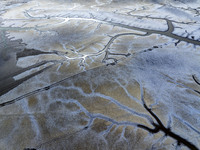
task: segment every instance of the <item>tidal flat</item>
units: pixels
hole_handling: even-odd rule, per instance
[[[200,150],[200,6],[200,0],[145,0],[141,1],[136,0],[23,0],[0,0],[0,150],[126,150]]]

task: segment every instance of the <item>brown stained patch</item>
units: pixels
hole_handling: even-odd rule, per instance
[[[41,149],[43,147],[42,145],[46,146],[50,145],[55,142],[57,143],[58,142],[64,138],[69,138],[72,134],[76,132],[77,130],[75,126],[66,128],[65,131],[62,130],[55,126],[55,124],[54,124],[48,120],[48,118],[50,114],[46,113],[47,114],[37,114],[36,117],[40,130],[40,134],[42,135],[42,140],[37,140],[37,141],[34,145],[34,147],[41,145]],[[45,143],[47,144],[44,144]]]
[[[33,96],[32,96],[28,98],[28,105],[29,107],[33,107],[37,105],[38,101],[37,97]]]
[[[162,35],[160,36],[156,35],[158,34],[152,34],[154,35],[150,35],[148,41],[151,43],[155,44],[159,43],[157,44],[164,43],[168,42],[169,38],[167,38],[167,37]],[[144,36],[144,38],[145,38],[145,37]],[[159,40],[158,41],[158,39],[159,39]],[[158,43],[155,43],[156,42]]]
[[[120,111],[119,112],[120,113],[122,114],[118,114],[118,116],[116,118],[117,121],[128,121],[141,124],[151,126],[148,122],[147,120],[142,117],[140,117],[136,115],[129,113],[124,113]],[[118,113],[118,112],[117,110],[116,113]]]
[[[88,123],[89,122],[83,119],[82,119],[77,123],[83,126],[86,126]]]
[[[130,98],[122,87],[121,87],[116,83],[109,82],[105,82],[105,83],[100,85],[96,90],[96,92],[103,93],[101,94],[108,95],[113,98],[121,104],[133,109],[133,110],[144,113],[145,111],[144,107],[133,99]],[[137,98],[140,102],[140,88],[137,82],[133,83],[135,84],[130,83],[126,88],[130,95]]]
[[[114,136],[118,136],[119,134],[119,137],[122,133],[122,129],[123,131],[124,126],[118,126],[114,132],[113,131]]]
[[[65,105],[61,102],[59,101],[55,101],[57,102],[52,103],[49,105],[49,109],[47,110],[52,111],[61,111],[65,109]]]
[[[123,88],[120,87],[117,83],[109,82],[104,82],[103,84],[99,85],[95,91],[96,92],[106,95],[108,95],[117,101],[122,104],[130,107],[135,107],[133,106],[137,105],[134,101],[129,98],[123,89]]]
[[[17,103],[15,104],[9,105],[5,107],[2,107],[0,110],[0,117],[2,114],[2,116],[6,115],[4,116],[9,115],[23,114],[24,112],[23,108]]]
[[[174,139],[170,138],[166,138],[164,143],[162,144],[170,145],[174,143]]]
[[[23,116],[25,117],[21,120],[21,124],[20,124],[18,129],[16,130],[13,138],[16,140],[14,141],[16,145],[17,144],[20,143],[20,145],[17,145],[22,149],[33,144],[30,143],[32,139],[33,142],[36,135],[36,133],[33,126],[32,127],[32,123],[29,116]]]
[[[59,69],[58,71],[54,71],[58,69],[57,68],[61,65],[59,64],[55,65],[52,69],[55,69],[53,70],[49,70],[48,75],[48,76],[50,83],[48,84],[51,84],[57,81],[58,81],[63,78],[62,75],[59,74]]]
[[[145,142],[145,144],[141,144],[139,143],[144,143],[145,136],[146,137],[147,137],[149,133],[145,131],[142,129],[137,129],[134,137],[134,144],[135,142],[134,148],[139,150],[139,149],[143,150],[141,149],[148,149],[146,148],[150,145],[148,144],[152,142],[150,141]]]
[[[109,89],[107,93],[104,94],[107,95],[108,95],[118,101],[118,102],[131,108],[132,108],[136,107],[134,106],[139,107],[138,103],[137,103],[133,100],[128,97],[124,90],[120,87],[115,86],[117,87],[114,89],[115,90],[110,92]]]
[[[72,111],[76,111],[81,108],[74,103],[70,103],[72,102],[65,104],[65,106],[68,110]]]
[[[92,126],[92,130],[97,131],[95,132],[99,133],[106,130],[111,123],[107,121],[100,119],[95,119]]]
[[[50,48],[52,49],[50,50],[57,50],[57,51],[65,53],[66,51],[60,43],[52,43]]]
[[[93,43],[86,46],[86,47],[78,51],[80,54],[87,54],[85,55],[97,53],[97,50],[99,50],[103,49],[103,47],[98,45],[96,45]],[[90,46],[91,46],[91,47],[90,48]]]
[[[154,99],[150,93],[149,95],[149,92],[145,89],[143,89],[144,91],[143,95],[144,93],[144,100],[147,106],[151,105],[151,104],[155,103]]]
[[[108,135],[107,133],[105,137],[108,143],[109,149],[112,149],[113,146],[117,141],[120,137],[121,129],[122,128],[117,127],[111,132],[108,133]]]
[[[174,141],[174,139],[170,138],[168,138],[166,137],[163,141],[161,145],[159,146],[167,147],[164,149],[168,150],[171,149],[175,149],[176,144],[175,146]],[[181,148],[182,148],[182,147],[181,146]]]
[[[103,150],[109,150],[106,148],[106,144],[104,140],[98,136],[95,132],[91,130],[87,131],[84,130],[84,131],[77,132],[68,136],[62,138],[55,141],[53,141],[43,145],[41,148],[42,149],[49,149],[47,150],[55,149],[59,149],[76,150],[94,150],[98,149]]]
[[[125,130],[124,137],[128,139],[129,138],[132,136],[133,136],[133,131],[135,127],[127,126],[126,126]]]
[[[130,113],[130,112],[127,111],[120,108],[116,104],[112,103],[109,102],[111,101],[102,98],[96,97],[92,97],[94,98],[86,98],[85,100],[81,101],[81,103],[89,112],[94,113],[99,113],[112,118],[116,120],[117,121],[125,121],[138,122],[144,124],[148,124],[146,120],[145,119]]]
[[[98,87],[95,89],[95,92],[100,93],[107,95],[109,93],[113,94],[111,93],[114,92],[117,86],[118,86],[117,83],[106,81],[102,83],[99,83]]]
[[[115,53],[120,53],[124,54],[128,53],[129,48],[128,45],[123,45],[115,44],[114,46],[113,44],[110,50],[110,52]]]
[[[92,38],[90,38],[88,37],[83,40],[80,41],[80,40],[75,41],[75,40],[69,44],[68,44],[64,46],[68,49],[66,50],[70,50],[69,52],[71,55],[68,56],[72,56],[72,54],[73,54],[78,55],[73,52],[74,51],[83,53],[86,52],[90,52],[88,53],[95,52],[89,47],[94,46],[98,45],[97,44],[97,43],[101,43],[103,41],[102,39],[106,37],[100,36],[96,36]],[[86,29],[85,32],[87,32]],[[70,52],[71,50],[71,53]]]
[[[65,128],[66,131],[69,124],[69,122],[71,126],[72,125],[78,120],[75,120],[76,118],[70,115],[67,115],[66,112],[60,112],[56,111],[58,112],[53,112],[49,113],[48,120],[49,123],[51,123],[51,126],[55,129],[53,129],[54,131],[58,130],[58,131],[63,129],[60,128]],[[80,120],[80,118],[77,119]]]
[[[105,99],[97,97],[92,97],[94,98],[87,98],[83,100],[80,101],[80,102],[83,106],[85,108],[90,112],[96,113],[101,112],[105,112],[107,107],[109,103],[109,101]]]
[[[88,82],[89,81],[83,80],[76,80],[74,83],[75,86],[79,87],[86,93],[91,93],[92,91],[90,88],[90,86]]]
[[[122,128],[123,130],[124,126],[120,126],[116,128],[117,129],[109,133],[106,137],[106,139],[108,143],[110,149],[114,149],[119,150],[124,149],[126,150],[131,149],[135,149],[137,150],[142,149],[146,149],[150,147],[151,145],[151,141],[148,141],[150,140],[144,142],[144,140],[147,134],[145,132],[136,130],[132,130],[133,127],[129,127],[128,131],[129,135],[128,137],[124,134],[122,132]],[[128,127],[125,127],[125,131],[126,129]],[[137,146],[138,145],[140,146]]]
[[[67,99],[83,99],[84,95],[83,97],[78,91],[74,89],[70,89],[70,88],[68,89],[57,87],[53,89],[50,94],[52,100],[57,99],[61,99],[66,100],[67,103]]]
[[[114,43],[111,45],[111,50],[110,50],[111,52],[120,53],[118,52],[123,53],[127,53],[129,49],[129,45],[130,46],[133,39],[134,35],[125,35],[127,36],[122,36],[118,38],[115,40],[114,39]]]
[[[142,129],[140,129],[136,127],[126,126],[125,129],[124,138],[120,139],[121,136],[123,136],[122,132],[123,126],[121,126],[113,129],[116,129],[111,131],[106,135],[106,139],[109,144],[108,144],[110,147],[110,149],[122,150],[120,149],[132,149],[137,150],[144,149],[148,149],[152,147],[153,140],[157,140],[163,136],[163,133],[158,133],[157,135],[153,135],[154,137],[150,139],[146,139],[149,133]],[[161,145],[159,144],[154,147],[155,148],[159,148],[163,150],[167,150],[169,148],[165,148]],[[169,146],[171,146],[164,142],[163,144],[169,147]],[[128,148],[127,146],[128,144]],[[159,147],[156,147],[157,146]]]
[[[78,60],[70,60],[70,64],[69,62],[64,62],[62,66],[60,67],[59,72],[60,74],[64,74],[66,78],[67,77],[81,72],[79,64],[80,63],[80,59]]]
[[[59,137],[59,134],[54,134],[54,138],[48,138],[51,139],[55,139],[43,145],[41,148],[46,149],[52,149],[53,147],[56,149],[59,147],[64,148],[62,147],[67,147],[70,149],[78,150],[85,149],[95,149],[98,147],[101,149],[108,149],[106,150],[113,149],[123,149],[128,150],[127,146],[132,149],[145,149],[151,146],[152,141],[145,141],[145,145],[144,143],[144,139],[147,135],[144,130],[135,133],[131,132],[129,132],[130,136],[127,138],[127,142],[123,140],[119,140],[120,136],[121,135],[123,126],[119,127],[118,125],[117,129],[115,125],[114,125],[112,130],[107,134],[104,136],[107,142],[109,147],[106,147],[104,139],[102,142],[102,136],[101,139],[95,131],[95,133],[90,130],[86,130],[78,132],[75,131],[71,132],[73,134],[66,134],[64,137],[61,133]],[[128,128],[131,130],[132,127]],[[141,146],[137,146],[136,143],[139,145]]]
[[[47,94],[46,93],[42,93],[41,96],[41,101],[45,104],[49,102],[49,98]]]
[[[133,82],[129,84],[128,83],[127,90],[129,93],[131,95],[135,97],[139,100],[141,100],[140,86],[138,82],[135,81]]]
[[[26,128],[26,132],[30,132],[29,133],[25,133],[29,135],[25,137],[29,138],[27,137],[34,138],[34,133],[32,128],[32,124],[30,116],[27,115],[26,117],[25,115],[21,122],[20,126],[23,128],[24,126]]]
[[[89,119],[89,118],[84,112],[80,112],[79,115],[80,117]]]
[[[98,50],[101,51],[99,50],[103,49],[103,46],[101,46],[97,43],[105,44],[107,42],[104,42],[104,37],[106,40],[106,37],[101,36],[97,36],[99,37],[95,37],[94,39],[85,40],[81,42],[79,42],[74,45],[76,48],[76,49],[80,49],[77,51],[80,52],[82,54],[83,54],[93,53],[98,52],[90,47],[93,47]],[[81,46],[85,45],[84,46],[84,47]]]
[[[117,78],[117,80],[121,85],[126,87],[127,89],[126,85],[127,81],[126,82],[126,78]],[[121,63],[118,64],[121,65]]]
[[[141,44],[139,43],[136,43],[132,44],[133,49],[131,50],[135,50],[132,52],[136,52],[140,50],[143,50],[143,48]]]
[[[51,104],[50,105],[48,111],[45,113],[46,117],[46,124],[50,130],[53,130],[53,134],[55,130],[55,133],[62,131],[64,131],[64,132],[69,130],[69,128],[76,128],[82,126],[86,126],[88,123],[88,117],[83,113],[79,113],[79,107],[78,107],[72,103],[71,107],[69,104],[71,110],[70,110],[66,108],[66,104],[61,102],[56,102]],[[73,112],[76,111],[78,112]]]
[[[68,87],[72,86],[72,82],[71,84],[70,80],[71,79],[67,80],[68,79],[66,75],[66,80],[65,80],[62,82],[58,84],[64,87]]]
[[[48,123],[47,118],[48,118],[47,115],[49,114],[37,114],[36,117],[36,119],[38,123],[40,130],[40,132],[43,137],[43,139],[44,141],[49,139],[53,137],[54,134],[51,132],[55,131],[54,128],[53,128],[51,123]]]
[[[167,125],[167,123],[169,120],[169,116],[167,116],[167,112],[169,111],[169,107],[168,109],[169,105],[168,107],[162,103],[160,102],[156,105],[152,107],[154,108],[151,109],[162,122],[164,125]]]
[[[159,133],[153,134],[153,138],[154,140],[158,140],[164,136],[165,136],[165,133],[161,132],[157,132]],[[167,138],[167,137],[166,136],[166,138]],[[159,145],[159,147],[160,147],[160,146]]]
[[[111,129],[110,128],[110,132],[113,132],[117,126],[118,125],[113,125]]]
[[[127,150],[131,147],[129,147],[129,142],[124,139],[122,139],[118,140],[113,146],[112,149],[117,150],[123,150],[121,149],[126,150]]]
[[[13,130],[15,126],[15,120],[17,122],[13,117],[5,116],[6,117],[2,116],[0,118],[1,123],[0,126],[0,131],[1,135],[0,133],[0,139],[1,139],[9,135]],[[19,119],[18,117],[17,119]]]
[[[101,63],[103,62],[102,61],[105,55],[105,53],[100,54],[102,55],[95,56],[91,56],[86,58],[85,61],[85,63],[88,65],[85,65],[86,70],[93,69],[91,68],[95,68],[105,65]],[[94,60],[91,60],[92,59]]]

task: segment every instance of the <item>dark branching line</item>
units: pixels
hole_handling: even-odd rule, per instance
[[[194,74],[193,76],[192,74],[192,77],[196,84],[200,85],[200,83]],[[195,92],[199,94],[200,94],[200,91],[194,89]]]
[[[143,103],[143,106],[156,121],[158,123],[153,122],[151,123],[154,127],[155,128],[150,128],[146,126],[141,124],[137,124],[137,128],[138,127],[147,131],[154,134],[157,133],[161,131],[165,133],[165,136],[168,136],[176,140],[177,142],[177,146],[180,146],[182,144],[186,146],[192,150],[198,150],[198,148],[192,143],[187,140],[188,139],[183,138],[177,134],[171,131],[171,128],[169,127],[166,128],[163,124],[161,120],[159,118],[146,104],[143,97],[143,94],[141,94],[141,98]],[[52,140],[48,141],[37,146],[36,147],[37,149],[42,147],[43,145],[48,144],[55,141],[65,138],[65,137],[67,138],[66,140],[70,138],[73,135],[84,130],[86,130],[91,126],[86,126],[80,130],[77,131],[73,133],[68,136],[67,137],[66,136],[66,134],[62,136],[56,137],[58,138],[53,138]],[[108,120],[112,122],[112,123],[116,123],[116,120],[115,122],[112,120]],[[97,117],[98,119],[98,116]]]
[[[141,128],[151,133],[157,133],[160,131],[164,132],[166,137],[167,136],[168,136],[176,140],[178,144],[179,145],[183,144],[192,150],[198,150],[198,149],[194,144],[190,142],[186,139],[173,132],[172,132],[170,127],[165,127],[162,122],[159,118],[146,104],[143,99],[143,106],[148,113],[155,119],[157,123],[153,122],[152,121],[152,126],[153,124],[154,128],[150,128],[144,125],[140,124],[137,125],[137,127]],[[179,41],[175,43],[177,46],[178,42],[183,41],[194,44],[195,45],[200,45],[200,42],[196,40],[187,38],[188,37],[183,37],[176,35],[172,33],[174,31],[174,27],[172,23],[172,22],[176,22],[174,21],[162,18],[159,18],[167,21],[168,26],[168,30],[166,31],[161,31],[146,29],[138,27],[134,27],[126,25],[124,25],[120,23],[114,23],[110,21],[104,20],[100,20],[101,21],[111,25],[118,26],[129,29],[134,30],[142,31],[147,33],[148,35],[153,34],[158,34],[167,36],[178,40]],[[47,90],[59,84],[69,78],[70,77],[68,77],[64,79],[45,87],[28,93],[21,96],[17,98],[10,101],[5,102],[0,104],[0,108],[7,105],[12,104],[24,98],[37,93],[43,91]],[[104,60],[112,59],[115,61],[117,61],[113,58],[108,58],[108,55],[121,55],[128,56],[128,54],[114,54],[110,52],[108,50],[113,41],[119,36],[124,35],[130,35],[130,33],[126,34],[117,35],[110,39],[110,40],[103,50],[102,49],[102,53],[104,50],[106,53]],[[200,83],[197,78],[193,75],[192,77],[196,84],[200,85]],[[88,127],[84,127],[84,128],[77,132],[88,129]],[[93,17],[91,18],[98,20],[100,19]],[[200,92],[195,90],[195,92],[199,93],[200,95]],[[139,35],[142,36],[148,36],[146,35]],[[60,139],[62,137],[60,137],[56,139]],[[40,148],[43,145],[39,145]],[[101,53],[101,50],[100,52],[97,53]],[[80,17],[83,18],[85,17]]]
[[[177,134],[171,131],[171,127],[170,129],[169,124],[167,128],[164,126],[162,122],[156,114],[147,106],[143,96],[144,94],[143,89],[141,83],[140,85],[140,89],[141,99],[143,103],[143,106],[148,112],[156,121],[158,123],[153,122],[151,123],[154,127],[154,129],[152,129],[144,125],[138,124],[140,125],[136,125],[139,127],[145,130],[146,130],[151,133],[155,133],[154,134],[159,132],[160,131],[164,132],[166,137],[167,136],[168,136],[176,140],[178,144],[179,145],[183,144],[184,145],[191,149],[192,150],[198,150],[198,149],[194,144],[190,142],[186,139],[183,138]]]
[[[200,85],[200,82],[198,80],[195,75],[192,75],[193,80],[199,85]]]
[[[150,113],[152,117],[156,120],[157,124],[156,123],[152,123],[152,125],[156,128],[152,129],[146,126],[142,125],[138,125],[138,127],[139,127],[150,132],[150,133],[154,133],[154,134],[159,132],[160,131],[164,132],[165,134],[165,136],[167,136],[171,137],[177,141],[178,145],[181,145],[182,144],[186,146],[192,150],[198,150],[198,148],[192,143],[185,139],[173,132],[172,132],[170,128],[166,128],[161,121],[153,111],[150,108],[149,109],[145,103],[143,105],[146,110]]]

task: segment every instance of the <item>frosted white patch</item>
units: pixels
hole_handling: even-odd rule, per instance
[[[24,68],[34,65],[38,63],[40,63],[44,61],[48,61],[46,62],[50,61],[55,62],[55,60],[59,60],[63,58],[60,56],[53,55],[49,54],[50,55],[43,55],[31,56],[23,57],[19,58],[16,65],[20,67]]]
[[[52,65],[52,63],[48,63],[39,67],[33,68],[22,73],[13,77],[15,80],[18,80],[30,75],[39,71],[42,69],[43,69],[51,65]]]

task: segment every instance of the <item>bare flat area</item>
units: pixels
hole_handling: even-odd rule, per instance
[[[200,6],[200,0],[171,0],[167,1],[157,0],[122,0],[1,0],[0,5],[0,150],[191,150],[200,150]]]

